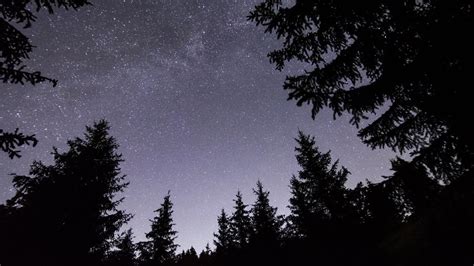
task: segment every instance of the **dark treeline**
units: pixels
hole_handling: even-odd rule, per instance
[[[277,209],[270,204],[269,194],[259,180],[254,188],[255,202],[246,204],[239,190],[235,196],[233,209],[227,212],[223,209],[217,218],[218,230],[214,235],[214,250],[208,246],[199,254],[192,248],[177,254],[175,240],[177,233],[173,228],[173,206],[168,193],[158,208],[145,241],[136,243],[131,229],[126,230],[125,226],[131,215],[117,208],[122,199],[118,197],[128,184],[120,173],[121,155],[117,153],[118,144],[108,132],[109,126],[104,120],[86,128],[85,137],[69,140],[67,152],[53,150],[54,164],[48,165],[34,161],[29,176],[16,175],[12,180],[17,193],[0,208],[0,263],[7,266],[26,265],[127,265],[134,266],[174,265],[304,265],[310,262],[320,265],[414,265],[421,262],[425,265],[469,265],[473,259],[471,239],[472,235],[472,188],[469,183],[453,183],[448,186],[432,179],[427,169],[399,158],[392,161],[393,174],[378,183],[360,183],[353,189],[345,187],[349,171],[332,159],[329,152],[324,153],[318,150],[314,138],[301,132],[296,139],[296,158],[300,168],[299,172],[290,178],[291,197],[289,203],[290,214],[286,217],[277,214]]]

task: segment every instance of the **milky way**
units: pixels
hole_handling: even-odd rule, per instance
[[[34,87],[0,84],[0,128],[13,130],[18,126],[24,133],[35,133],[40,141],[38,147],[22,149],[23,158],[11,160],[4,154],[0,154],[0,198],[2,202],[13,195],[10,173],[27,174],[29,165],[36,159],[50,164],[52,147],[64,148],[66,140],[83,134],[85,125],[102,118],[108,119],[112,127],[111,133],[116,137],[125,160],[121,168],[130,184],[124,195],[125,200],[121,207],[134,214],[134,219],[127,225],[135,230],[136,240],[142,240],[150,225],[149,221],[169,189],[175,206],[174,218],[179,235],[177,241],[184,248],[194,247],[199,250],[212,240],[212,234],[217,228],[216,218],[221,208],[231,209],[235,193],[240,189],[247,203],[254,201],[251,189],[259,178],[270,192],[272,204],[278,207],[280,213],[287,213],[290,176],[298,170],[294,155],[295,137],[299,129],[314,135],[322,151],[332,150],[332,155],[352,171],[348,186],[367,179],[376,180],[389,173],[389,158],[395,156],[389,151],[372,151],[363,145],[356,136],[356,131],[344,118],[333,122],[331,113],[322,112],[315,120],[311,120],[309,107],[296,107],[295,103],[286,101],[287,95],[282,86],[285,76],[301,70],[293,64],[284,73],[275,71],[265,55],[279,44],[273,36],[264,34],[262,29],[246,21],[247,14],[258,1],[248,0],[176,0],[172,1],[102,0],[76,12],[59,12],[53,15],[41,12],[37,23],[25,32],[36,46],[28,65],[33,70],[40,69],[46,75],[61,81],[56,89],[45,83]]]

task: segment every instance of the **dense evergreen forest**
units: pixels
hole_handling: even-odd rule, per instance
[[[295,139],[295,155],[300,170],[288,179],[291,196],[288,204],[289,215],[282,217],[270,203],[269,192],[259,180],[254,187],[255,202],[246,202],[240,191],[236,191],[233,210],[222,210],[217,218],[218,228],[206,249],[198,252],[193,248],[178,253],[173,218],[173,205],[170,191],[158,205],[145,241],[136,242],[132,229],[126,229],[132,214],[120,209],[121,195],[129,186],[119,168],[124,159],[118,152],[119,143],[110,134],[109,122],[100,120],[86,127],[84,136],[68,140],[66,151],[52,150],[53,163],[48,165],[38,161],[31,165],[29,175],[13,176],[14,196],[0,206],[0,266],[45,265],[127,265],[132,266],[177,265],[472,265],[474,261],[474,199],[472,106],[470,92],[474,44],[469,34],[473,28],[472,2],[463,0],[443,1],[370,1],[366,2],[298,0],[290,7],[278,0],[266,0],[254,8],[247,18],[282,40],[282,47],[269,53],[270,60],[281,71],[289,61],[303,62],[308,67],[302,75],[288,76],[283,86],[298,105],[310,104],[314,118],[323,107],[332,110],[335,118],[348,114],[364,143],[373,148],[387,148],[411,154],[410,159],[395,158],[391,162],[393,173],[377,183],[366,181],[352,188],[346,186],[351,173],[329,152],[321,151],[314,137],[299,131]],[[50,82],[53,86],[58,82],[37,72],[25,72],[24,62],[33,47],[29,39],[13,25],[31,26],[35,21],[35,10],[46,9],[51,13],[60,8],[78,9],[91,3],[85,0],[57,0],[31,1],[1,1],[0,9],[0,77],[4,83],[31,83]],[[13,160],[20,156],[20,147],[37,144],[35,135],[24,135],[21,131],[7,132],[0,129],[0,148]],[[367,118],[376,113],[376,120]]]

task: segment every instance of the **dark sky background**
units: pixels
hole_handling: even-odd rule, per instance
[[[0,128],[8,129],[21,128],[23,132],[36,134],[40,142],[36,148],[22,149],[22,159],[9,160],[6,154],[0,154],[0,202],[13,195],[10,173],[26,174],[33,159],[50,163],[52,147],[64,148],[66,140],[83,134],[85,125],[102,118],[108,119],[112,127],[111,133],[116,137],[125,160],[121,168],[131,183],[126,192],[122,207],[135,215],[128,225],[134,229],[136,240],[143,240],[151,219],[167,191],[171,189],[176,227],[179,232],[177,242],[184,248],[194,247],[199,250],[212,240],[212,234],[217,228],[216,218],[221,208],[231,211],[235,193],[240,189],[247,203],[253,203],[252,189],[259,178],[269,190],[272,204],[278,207],[280,213],[287,213],[289,194],[289,179],[298,169],[294,155],[295,138],[298,129],[314,135],[322,151],[332,150],[332,155],[351,171],[349,186],[366,179],[377,180],[390,173],[388,160],[395,155],[389,151],[373,151],[363,145],[356,136],[356,129],[349,125],[346,119],[332,120],[332,114],[324,112],[312,121],[308,107],[296,107],[295,102],[286,101],[287,93],[281,88],[286,74],[298,72],[301,68],[293,64],[284,72],[275,71],[265,55],[279,44],[273,36],[263,34],[263,30],[246,21],[246,15],[259,0],[147,0],[101,0],[77,12],[59,12],[51,16],[42,11],[36,24],[25,32],[36,46],[29,67],[61,81],[57,88],[42,84],[35,87],[2,84],[0,92]]]

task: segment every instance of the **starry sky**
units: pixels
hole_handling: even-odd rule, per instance
[[[222,208],[231,211],[236,190],[241,190],[247,203],[253,203],[252,189],[259,178],[270,192],[271,203],[286,215],[289,196],[289,179],[298,169],[294,155],[295,140],[298,129],[315,136],[321,151],[331,150],[333,156],[351,171],[348,187],[366,179],[380,180],[380,176],[389,174],[389,159],[395,155],[387,150],[371,151],[356,136],[357,131],[344,117],[333,122],[331,113],[323,111],[315,120],[311,119],[309,107],[297,107],[295,103],[286,101],[287,94],[282,88],[285,75],[301,71],[302,65],[291,64],[283,72],[275,71],[265,54],[280,45],[275,38],[245,19],[258,0],[102,0],[76,12],[60,11],[53,15],[41,12],[36,24],[24,31],[36,47],[27,66],[61,82],[54,88],[47,84],[32,86],[0,85],[0,129],[13,130],[18,127],[25,133],[35,133],[40,141],[37,147],[22,149],[23,158],[11,160],[4,154],[0,154],[0,203],[13,195],[10,173],[27,174],[32,160],[52,163],[51,152],[53,146],[64,149],[67,140],[83,134],[85,126],[103,118],[110,122],[112,135],[116,137],[125,161],[121,168],[130,184],[124,194],[125,200],[121,207],[135,216],[127,226],[133,228],[137,241],[144,240],[144,233],[149,230],[151,220],[167,192],[171,190],[174,212],[175,229],[179,232],[177,242],[183,250],[193,246],[199,250],[212,241],[212,234],[217,228],[216,218]]]

